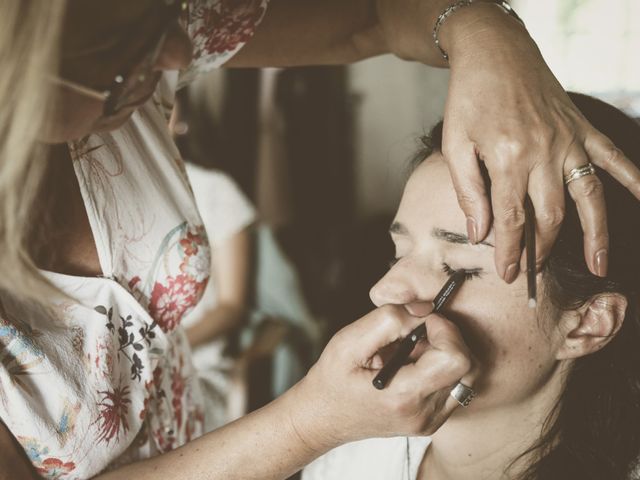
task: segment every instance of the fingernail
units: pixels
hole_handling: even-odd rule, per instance
[[[478,243],[477,232],[477,228],[476,223],[474,218],[468,215],[467,220],[467,227],[468,237],[469,239],[472,244],[476,244]]]
[[[517,263],[512,263],[506,269],[503,277],[506,282],[510,284],[514,281],[517,275],[518,271],[518,267]]]
[[[595,258],[595,266],[596,274],[601,277],[605,277],[607,275],[608,265],[608,253],[606,249],[602,249],[596,253]]]

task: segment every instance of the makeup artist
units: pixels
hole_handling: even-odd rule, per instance
[[[458,404],[449,391],[460,380],[471,387],[475,376],[469,354],[455,326],[437,314],[426,317],[429,345],[415,362],[402,368],[385,390],[376,391],[370,384],[382,361],[375,353],[423,322],[401,307],[380,307],[337,334],[305,378],[275,402],[216,432],[203,433],[201,400],[180,318],[196,304],[206,284],[209,252],[206,238],[166,122],[176,87],[200,71],[223,65],[234,67],[348,63],[384,53],[452,70],[445,120],[457,130],[445,130],[443,151],[468,220],[469,238],[480,241],[490,229],[491,211],[483,190],[476,157],[483,158],[491,175],[498,272],[509,281],[517,276],[524,193],[528,192],[536,208],[541,259],[549,249],[563,216],[562,177],[591,160],[638,193],[640,174],[610,143],[584,120],[552,75],[520,21],[494,1],[410,0],[271,0],[194,0],[184,3],[170,0],[0,0],[0,343],[0,479],[63,478],[142,479],[269,479],[286,477],[332,447],[358,438],[434,432]],[[601,190],[594,175],[572,184],[585,231],[588,266],[602,276],[606,271],[607,234]]]

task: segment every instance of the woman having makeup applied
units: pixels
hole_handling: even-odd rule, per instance
[[[465,270],[468,278],[442,312],[459,328],[476,361],[477,376],[473,387],[477,395],[466,408],[458,408],[432,437],[404,437],[369,439],[339,447],[307,466],[302,480],[627,480],[640,478],[640,325],[638,296],[640,284],[640,209],[633,196],[602,170],[596,170],[607,199],[607,215],[612,253],[606,278],[591,274],[581,254],[583,243],[578,210],[569,207],[557,240],[537,279],[539,290],[537,310],[528,308],[526,278],[522,274],[510,286],[499,280],[493,263],[494,239],[493,231],[481,244],[471,245],[464,229],[464,215],[458,208],[450,174],[441,154],[442,122],[432,130],[416,160],[390,231],[397,253],[389,272],[370,290],[375,305],[403,305],[412,315],[425,316],[438,289],[455,270]],[[571,99],[591,123],[613,139],[633,162],[640,164],[640,126],[617,109],[591,97],[571,93]],[[568,180],[570,190],[587,176]]]
[[[404,59],[452,69],[446,118],[459,128],[446,132],[443,147],[453,172],[471,239],[483,240],[490,228],[491,210],[479,176],[477,156],[484,158],[492,178],[497,272],[507,282],[516,278],[523,198],[529,190],[538,215],[539,259],[549,250],[563,212],[562,176],[590,161],[603,167],[640,198],[640,171],[579,114],[547,67],[525,28],[502,1],[389,0],[0,0],[0,401],[0,480],[21,480],[34,478],[245,479],[285,478],[318,456],[341,443],[374,436],[433,433],[458,405],[448,394],[459,379],[473,387],[472,361],[455,325],[438,315],[418,319],[398,305],[378,308],[336,335],[306,377],[275,402],[219,430],[204,432],[202,412],[203,401],[181,320],[196,305],[207,284],[210,250],[179,154],[166,126],[176,90],[200,72],[219,67],[251,67],[349,63],[388,52]],[[604,219],[604,203],[591,176],[573,183],[572,197],[579,205],[586,238],[584,251],[590,270],[603,277],[607,269],[608,240]],[[430,346],[415,364],[403,366],[385,391],[374,391],[371,382],[380,363],[375,353],[424,322],[429,326]]]

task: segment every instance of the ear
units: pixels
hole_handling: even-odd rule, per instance
[[[563,329],[566,333],[563,343],[557,352],[556,358],[560,360],[577,358],[597,352],[609,343],[615,336],[623,324],[627,306],[627,299],[623,295],[615,293],[604,293],[593,296],[587,304],[565,316],[561,322],[565,324]]]

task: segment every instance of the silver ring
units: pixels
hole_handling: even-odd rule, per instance
[[[467,407],[476,395],[475,391],[471,388],[467,386],[460,382],[458,382],[455,387],[451,390],[450,394],[462,407]]]
[[[592,175],[596,173],[595,169],[592,163],[586,163],[588,164],[577,167],[573,169],[564,177],[564,181],[567,185],[571,182],[580,178],[587,175]]]

